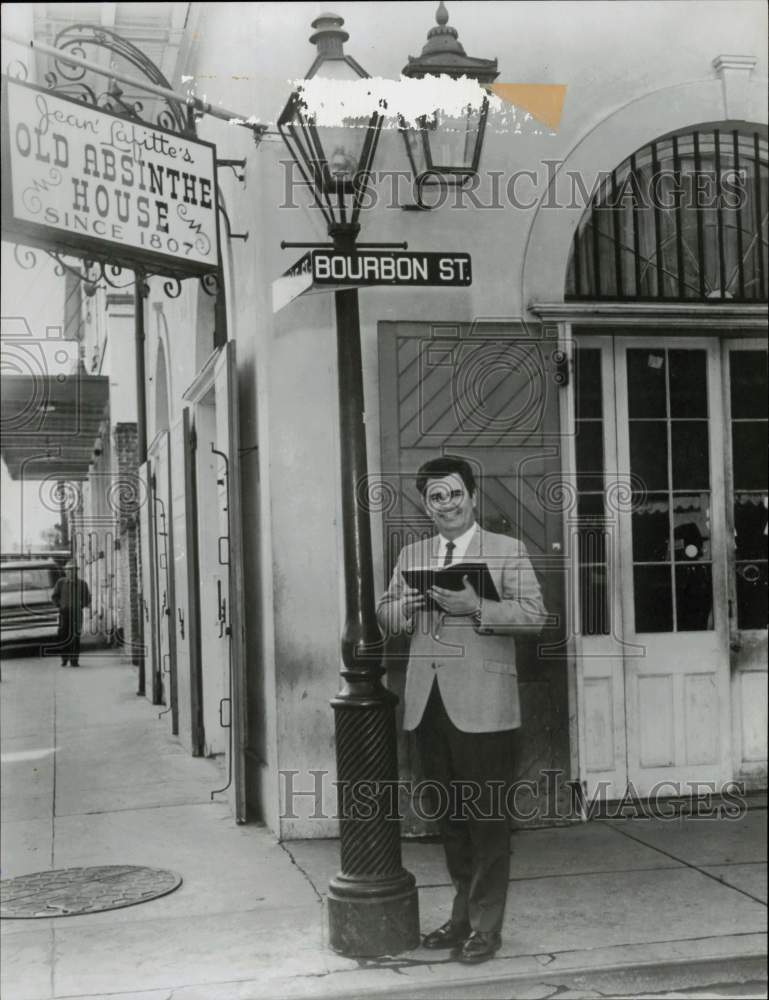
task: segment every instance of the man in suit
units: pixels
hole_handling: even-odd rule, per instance
[[[426,462],[417,473],[416,487],[439,534],[403,548],[389,586],[377,607],[378,622],[385,635],[411,635],[404,703],[404,728],[415,732],[425,777],[446,792],[440,818],[447,867],[456,891],[450,920],[423,938],[424,947],[452,949],[461,962],[476,963],[490,959],[499,948],[509,874],[509,816],[505,808],[505,790],[512,783],[514,770],[512,733],[521,723],[517,682],[514,635],[540,632],[546,615],[538,582],[523,544],[514,538],[482,530],[475,520],[477,496],[472,467],[461,457],[448,455]],[[440,567],[462,562],[486,562],[501,600],[481,600],[466,576],[460,591],[434,587],[424,596],[407,585],[401,571],[411,568]]]

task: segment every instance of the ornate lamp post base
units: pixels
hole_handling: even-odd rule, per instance
[[[329,942],[332,949],[350,957],[374,957],[397,954],[417,947],[420,941],[419,918],[417,889],[413,875],[404,870],[399,877],[383,880],[372,880],[367,886],[359,880],[349,880],[341,874],[330,881],[328,898]]]
[[[418,896],[414,876],[402,867],[398,807],[398,777],[394,709],[397,699],[380,682],[381,667],[378,671],[345,669],[343,689],[332,702],[336,726],[338,807],[340,815],[341,871],[329,882],[328,907],[330,945],[334,950],[351,957],[372,957],[395,954],[418,947],[420,939]],[[343,654],[349,659],[352,652],[347,642],[343,642]]]

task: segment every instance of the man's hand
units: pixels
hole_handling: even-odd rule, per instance
[[[403,594],[401,598],[401,607],[403,615],[406,620],[410,621],[418,610],[422,610],[425,606],[425,599],[419,590],[405,586]]]
[[[476,591],[469,581],[468,576],[463,576],[463,591],[455,591],[433,586],[427,593],[440,607],[445,613],[456,616],[471,615],[480,608],[480,600]]]

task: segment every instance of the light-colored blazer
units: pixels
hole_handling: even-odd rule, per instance
[[[388,588],[378,603],[377,618],[384,635],[410,634],[410,652],[405,691],[404,728],[411,731],[419,724],[435,678],[448,716],[458,729],[468,732],[490,732],[516,728],[521,725],[514,636],[521,633],[538,634],[547,620],[539,585],[524,545],[516,539],[477,528],[461,561],[485,561],[502,601],[483,600],[480,626],[467,616],[450,616],[438,610],[418,611],[410,622],[404,615],[402,599],[407,588],[401,570],[441,565],[437,559],[440,537],[436,536],[403,547]]]

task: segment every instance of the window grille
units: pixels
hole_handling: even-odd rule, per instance
[[[766,136],[756,131],[711,127],[664,137],[640,149],[601,180],[575,234],[568,271],[566,298],[570,300],[641,300],[766,302],[769,276],[767,262],[769,196]]]

